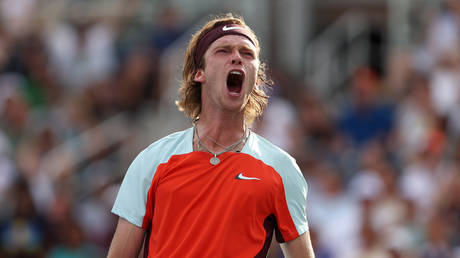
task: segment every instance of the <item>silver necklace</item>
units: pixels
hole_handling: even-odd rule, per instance
[[[196,125],[195,124],[194,131],[198,140],[198,147],[202,146],[205,150],[213,155],[210,160],[210,164],[215,165],[219,164],[220,160],[217,156],[225,152],[231,151],[245,140],[249,135],[248,133],[249,131],[245,129],[243,136],[236,142],[233,144],[227,147],[225,147],[218,143],[212,139],[210,140],[213,142],[217,145],[224,148],[221,152],[217,152],[217,153],[211,151],[201,140],[199,136],[198,130]]]

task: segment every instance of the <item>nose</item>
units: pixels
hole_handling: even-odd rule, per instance
[[[240,65],[242,64],[242,60],[239,52],[238,51],[234,51],[232,58],[232,64],[236,64]]]

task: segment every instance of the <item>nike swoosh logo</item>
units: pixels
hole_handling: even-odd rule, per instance
[[[261,179],[254,177],[247,177],[245,176],[241,173],[239,173],[235,178],[235,179],[244,180],[261,180]]]
[[[230,27],[229,27],[226,25],[222,28],[223,31],[234,30],[232,29],[237,29],[240,28],[236,26]]]

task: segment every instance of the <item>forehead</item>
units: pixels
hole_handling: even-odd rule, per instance
[[[257,52],[258,49],[254,46],[250,40],[243,36],[237,35],[226,35],[222,37],[221,37],[216,40],[210,45],[209,49],[215,48],[221,46],[228,46],[243,47],[251,49]]]

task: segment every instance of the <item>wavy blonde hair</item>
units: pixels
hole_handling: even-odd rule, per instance
[[[217,17],[206,23],[202,28],[193,35],[189,43],[185,54],[183,71],[182,75],[181,86],[179,90],[179,100],[175,101],[180,111],[182,111],[188,116],[195,120],[199,118],[202,110],[201,95],[201,83],[193,81],[198,69],[206,67],[204,57],[199,64],[195,64],[194,58],[199,40],[209,31],[216,27],[227,24],[235,24],[243,26],[249,31],[254,41],[257,51],[260,56],[260,48],[258,40],[255,34],[245,23],[243,18],[230,13],[223,16]],[[256,85],[250,95],[247,103],[244,109],[246,122],[249,126],[255,118],[260,116],[267,104],[269,98],[262,87],[272,87],[273,83],[268,77],[266,73],[266,64],[261,61],[259,67]]]

